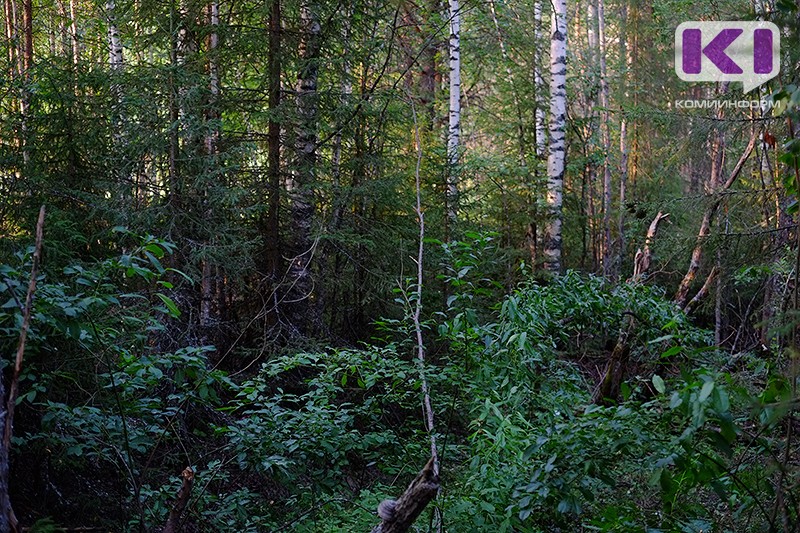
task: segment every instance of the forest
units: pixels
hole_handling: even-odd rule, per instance
[[[791,533],[800,531],[800,203],[800,0],[787,0],[230,0],[3,0],[0,83],[0,532],[448,532]]]

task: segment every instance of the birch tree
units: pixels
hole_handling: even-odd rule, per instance
[[[447,147],[447,164],[446,203],[448,228],[452,228],[457,218],[458,187],[457,178],[457,168],[459,160],[460,129],[461,113],[461,90],[460,37],[460,9],[458,0],[449,0],[450,31],[449,44],[449,121]]]
[[[565,170],[565,161],[566,89],[566,0],[554,0],[551,21],[551,40],[550,123],[549,127],[550,139],[549,143],[547,193],[546,199],[549,211],[544,237],[543,250],[546,269],[552,272],[559,272],[561,268],[562,242],[562,224],[563,182]]]
[[[543,45],[542,26],[542,5],[541,0],[534,1],[534,52],[533,59],[535,94],[535,118],[536,152],[537,158],[544,157],[546,146],[546,115],[543,101],[541,96],[544,90],[544,81],[542,76],[541,67],[542,54],[539,47]]]

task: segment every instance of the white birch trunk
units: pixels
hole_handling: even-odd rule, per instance
[[[550,129],[550,136],[548,162],[547,201],[549,216],[545,231],[543,247],[545,266],[551,272],[561,271],[563,182],[565,167],[565,159],[566,87],[566,0],[554,0],[551,21],[552,30],[551,34]]]
[[[449,0],[450,29],[449,46],[449,121],[447,145],[447,160],[448,164],[446,189],[446,198],[448,224],[451,228],[457,218],[458,187],[457,168],[459,160],[460,136],[461,102],[460,27],[460,9],[458,0]]]
[[[541,63],[542,59],[541,48],[544,44],[542,32],[542,5],[541,0],[535,0],[534,5],[534,56],[533,61],[534,65],[535,115],[536,149],[537,158],[543,158],[546,148],[546,117],[544,100],[542,97],[545,85],[542,75]]]
[[[71,22],[70,27],[72,47],[72,57],[73,63],[77,68],[80,58],[80,46],[77,28],[77,15],[76,11],[75,0],[70,0],[70,10]]]

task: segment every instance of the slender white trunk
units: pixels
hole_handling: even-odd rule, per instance
[[[461,101],[460,26],[460,9],[458,0],[449,0],[450,29],[449,46],[449,123],[447,145],[447,163],[448,161],[446,198],[448,223],[451,228],[457,218],[458,187],[457,166],[459,161],[460,135]]]
[[[545,85],[542,76],[541,66],[542,56],[540,47],[544,44],[542,32],[542,5],[541,0],[535,0],[533,9],[534,11],[534,54],[533,63],[534,69],[535,113],[536,151],[537,158],[543,157],[546,149],[546,124],[545,101],[542,97],[545,90]]]
[[[549,271],[556,272],[561,271],[563,182],[565,166],[566,80],[566,0],[554,0],[551,21],[552,30],[551,34],[550,129],[550,137],[548,161],[547,202],[549,210],[549,215],[544,238],[544,250],[545,266]]]
[[[114,0],[108,0],[106,3],[106,13],[108,28],[109,54],[109,66],[113,72],[118,72],[122,69],[124,62],[123,51],[123,47],[121,42],[119,30],[116,21],[116,8]]]
[[[75,66],[79,65],[80,55],[80,45],[78,37],[77,24],[77,15],[76,11],[75,0],[70,0],[70,10],[71,22],[70,27],[72,47],[72,59]]]

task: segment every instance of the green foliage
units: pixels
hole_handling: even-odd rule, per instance
[[[305,353],[280,357],[264,365],[256,377],[242,384],[237,398],[226,408],[238,417],[234,423],[217,429],[228,438],[240,469],[245,471],[251,469],[280,479],[292,493],[309,490],[312,481],[315,490],[332,491],[341,489],[347,471],[375,474],[378,464],[385,475],[397,472],[396,460],[411,453],[408,431],[417,424],[407,419],[418,403],[418,372],[413,364],[399,357],[394,348],[361,350],[337,350],[330,353],[309,354]],[[399,434],[389,422],[398,418],[412,424]]]

